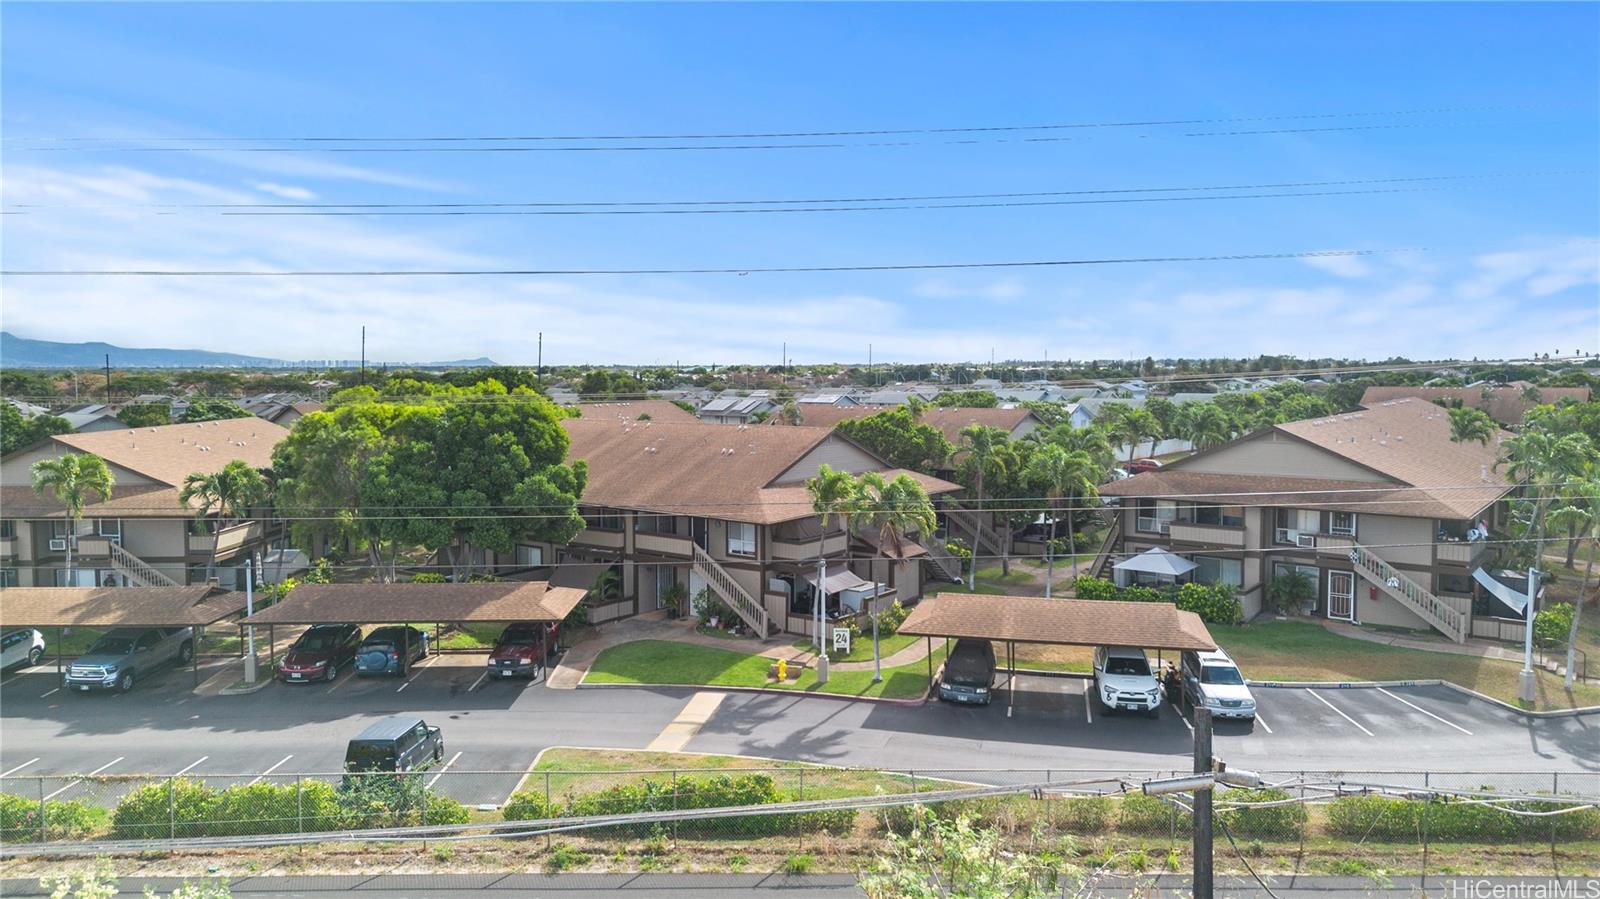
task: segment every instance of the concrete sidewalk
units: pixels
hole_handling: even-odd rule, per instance
[[[1320,623],[1329,631],[1338,635],[1368,642],[1419,650],[1481,657],[1521,663],[1522,651],[1496,644],[1474,640],[1459,644],[1440,639],[1436,640],[1396,633],[1373,631],[1345,622],[1322,619]]]

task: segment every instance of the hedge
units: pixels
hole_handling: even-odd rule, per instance
[[[1240,808],[1217,813],[1217,817],[1236,835],[1269,838],[1289,838],[1297,836],[1307,820],[1306,808],[1300,802],[1257,808]],[[1232,789],[1217,795],[1216,800],[1219,804],[1240,804],[1249,805],[1276,802],[1290,799],[1291,795],[1283,789]]]
[[[105,809],[77,800],[46,800],[43,804],[46,840],[81,839],[103,828],[109,819],[109,814]],[[40,839],[40,801],[8,793],[0,793],[0,842],[34,842]]]
[[[1430,802],[1367,795],[1342,797],[1327,806],[1327,829],[1333,835],[1381,840],[1412,841],[1420,839],[1426,814],[1426,829],[1430,840],[1474,842],[1489,840],[1549,840],[1553,826],[1556,839],[1579,840],[1600,839],[1600,810],[1591,808],[1559,815],[1534,817],[1520,816],[1492,806],[1461,800],[1437,800]],[[1531,810],[1549,810],[1546,803],[1511,803],[1512,809],[1525,806]]]
[[[119,839],[141,839],[195,836],[222,836],[323,831],[416,825],[425,802],[427,824],[464,824],[469,820],[469,811],[458,801],[426,790],[419,776],[396,777],[385,773],[352,778],[341,786],[310,780],[293,783],[235,785],[219,791],[204,784],[184,778],[150,784],[127,794],[110,816],[114,836]]]
[[[1075,579],[1074,593],[1079,599],[1174,603],[1181,610],[1197,613],[1207,623],[1236,624],[1243,620],[1242,607],[1231,585],[1206,585],[1193,583],[1161,588],[1139,586],[1119,587],[1109,580],[1086,576]]]
[[[517,792],[502,810],[505,820],[529,820],[752,805],[766,805],[792,801],[796,798],[780,790],[771,776],[764,774],[742,774],[738,775],[680,776],[673,780],[648,779],[614,785],[595,792],[566,796],[564,802],[552,800],[547,804],[542,793]],[[854,827],[856,811],[847,809],[805,813],[731,817],[678,822],[679,834],[731,836],[758,836],[795,831],[796,827],[842,833]]]

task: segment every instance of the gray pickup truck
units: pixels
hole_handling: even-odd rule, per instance
[[[138,679],[169,663],[186,664],[192,659],[194,651],[193,637],[190,628],[115,629],[101,636],[84,655],[72,661],[67,668],[66,682],[69,689],[81,692],[104,690],[131,691]]]

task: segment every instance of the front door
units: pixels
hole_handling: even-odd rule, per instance
[[[1327,617],[1352,622],[1354,605],[1354,576],[1352,572],[1333,571],[1328,573],[1327,604]]]
[[[692,517],[690,521],[691,527],[691,537],[693,541],[701,550],[708,551],[708,519],[703,517]]]

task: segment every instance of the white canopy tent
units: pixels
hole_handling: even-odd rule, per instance
[[[1116,581],[1121,587],[1133,582],[1153,579],[1163,583],[1175,583],[1178,578],[1191,572],[1199,566],[1194,563],[1161,547],[1154,547],[1144,552],[1113,565]]]

